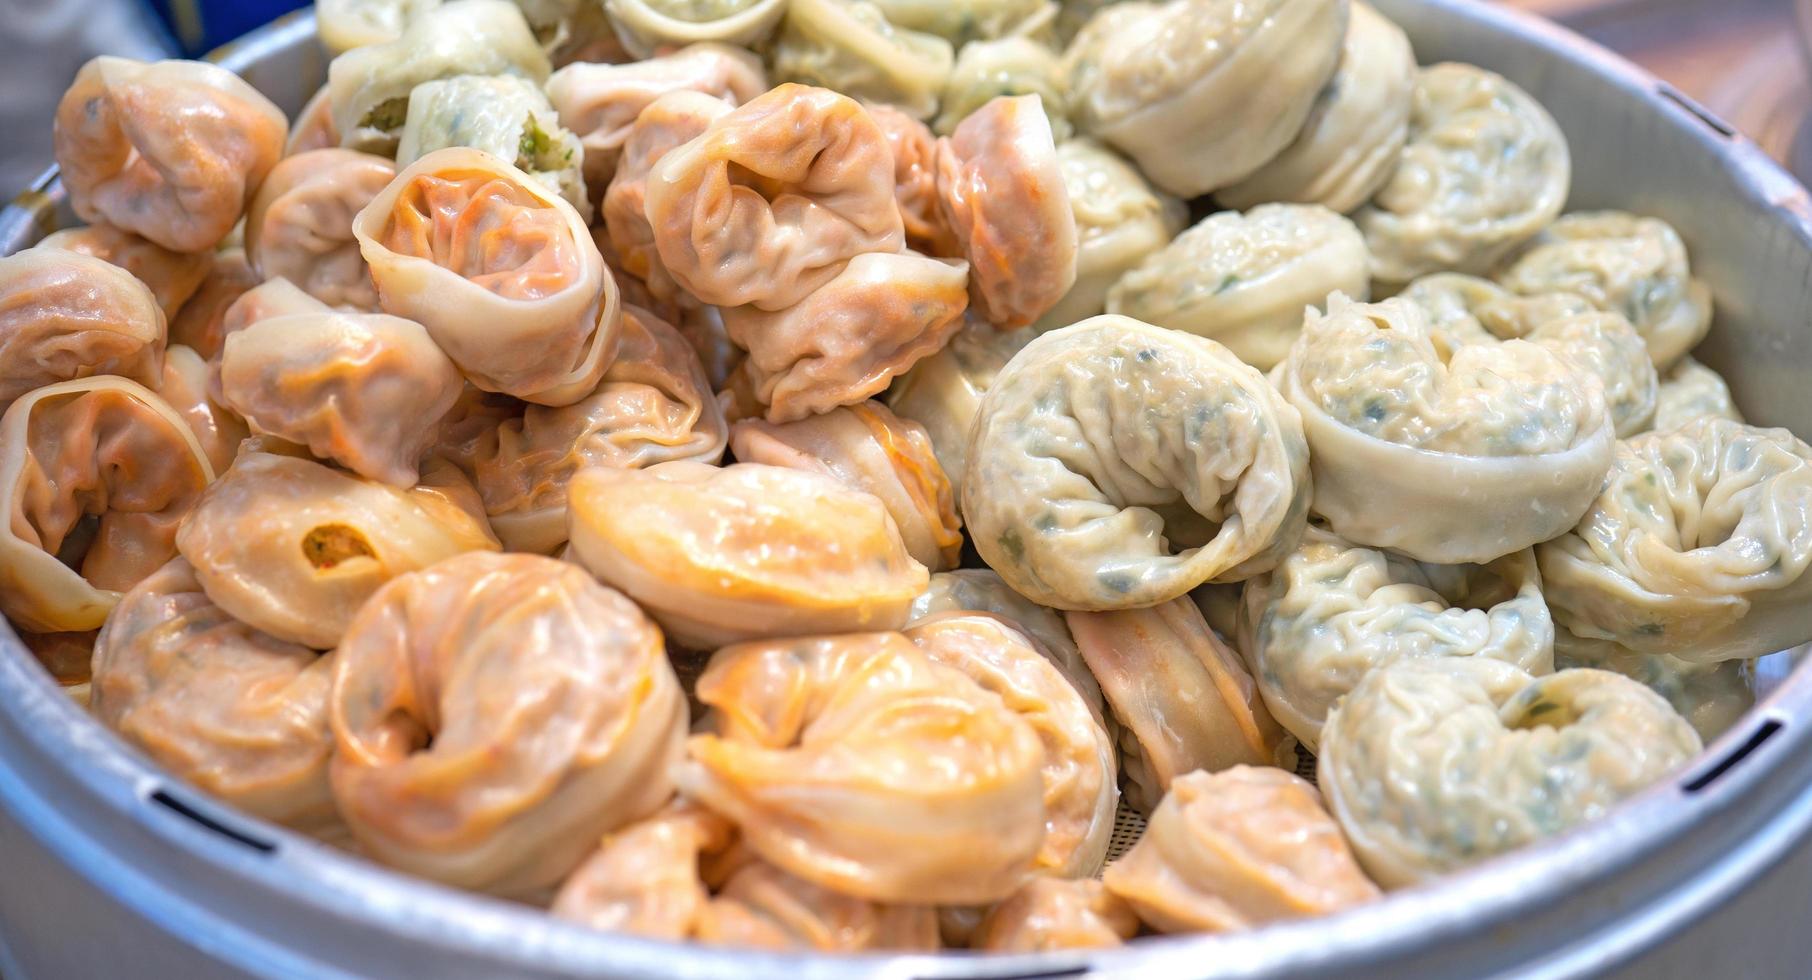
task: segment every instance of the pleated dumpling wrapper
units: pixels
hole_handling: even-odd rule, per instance
[[[32,390],[60,382],[101,375],[116,375],[153,388],[159,385],[167,338],[166,321],[150,290],[129,273],[102,260],[74,252],[39,247],[0,258],[0,411]]]

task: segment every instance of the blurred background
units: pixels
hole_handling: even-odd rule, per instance
[[[1809,184],[1812,174],[1812,0],[1498,0],[1552,18],[1619,51],[1658,74],[1757,141]],[[26,186],[50,161],[50,121],[56,98],[80,65],[94,54],[111,53],[143,58],[203,53],[289,10],[306,5],[296,0],[0,0],[0,133],[0,201]]]

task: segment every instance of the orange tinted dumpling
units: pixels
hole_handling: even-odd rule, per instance
[[[511,165],[480,151],[456,147],[435,151],[412,163],[354,219],[353,229],[376,284],[383,311],[419,322],[475,385],[540,404],[569,405],[591,391],[614,358],[620,315],[617,289],[581,215],[555,191]]]
[[[179,313],[206,279],[215,261],[214,255],[207,252],[186,253],[173,251],[143,237],[108,225],[99,224],[53,232],[40,242],[38,247],[60,249],[95,257],[125,270],[151,290],[167,321],[173,324]]]
[[[878,903],[824,888],[758,859],[735,871],[702,915],[697,938],[708,943],[776,950],[808,950],[849,953],[871,951],[936,951],[939,947],[937,910],[931,905]]]
[[[306,293],[286,279],[276,278],[267,281],[245,292],[222,313],[213,359],[218,360],[225,338],[263,320],[297,314],[330,312],[332,308]]]
[[[467,554],[391,581],[364,606],[338,650],[329,711],[336,745],[331,770],[333,793],[354,836],[368,853],[387,864],[455,886],[519,897],[534,895],[563,881],[605,834],[657,811],[673,793],[671,770],[681,755],[687,705],[667,658],[660,631],[630,602],[572,565],[539,556]]]
[[[215,473],[185,419],[153,391],[123,378],[106,376],[69,381],[36,389],[15,401],[0,419],[0,609],[16,628],[39,633],[98,629],[123,593],[174,557],[177,529]]]
[[[729,101],[685,88],[658,96],[634,119],[602,201],[601,213],[608,237],[624,270],[642,280],[654,298],[663,302],[696,301],[683,292],[662,263],[645,203],[651,171],[668,152],[703,134],[714,120],[729,113],[733,107]]]
[[[694,805],[678,802],[656,814],[612,832],[561,886],[549,911],[554,915],[602,930],[677,941],[692,937],[710,899],[700,871],[701,856],[728,848],[735,830],[725,819]]]
[[[961,256],[961,247],[942,212],[937,189],[937,142],[930,129],[921,121],[890,105],[876,103],[865,106],[888,140],[894,158],[894,188],[908,247],[926,254],[943,257]]]
[[[1099,880],[1040,877],[1034,878],[1012,896],[989,911],[971,941],[973,948],[996,952],[1041,952],[1064,949],[1115,947],[1136,936],[1140,925],[1130,905],[1108,890]]]
[[[1031,873],[1043,836],[1043,749],[1036,732],[998,697],[956,669],[939,665],[899,633],[862,633],[749,643],[718,650],[697,685],[697,697],[711,708],[677,775],[682,792],[736,822],[747,845],[763,859],[807,881],[845,894],[882,902],[976,904],[1005,898]]]
[[[1251,928],[1271,922],[1324,915],[1377,898],[1380,890],[1362,872],[1346,838],[1311,784],[1281,769],[1239,766],[1217,774],[1194,772],[1175,780],[1138,844],[1104,874],[1104,885],[1132,905],[1142,920],[1161,932],[1219,932]]]
[[[185,420],[217,474],[225,472],[237,456],[240,446],[250,434],[245,421],[236,411],[217,400],[214,382],[214,368],[195,351],[185,346],[173,345],[166,352],[161,383],[157,390],[161,398]]]
[[[186,61],[139,62],[105,55],[86,63],[62,98],[55,121],[55,154],[75,212],[88,222],[106,222],[179,252],[201,252],[219,243],[240,218],[253,193],[281,155],[289,123],[280,110],[241,78],[216,65]]]
[[[726,307],[752,304],[766,310],[785,310],[834,278],[849,260],[867,251],[895,252],[903,246],[903,228],[893,193],[893,155],[880,129],[858,102],[829,90],[789,83],[781,85],[713,122],[703,135],[664,156],[649,177],[646,210],[663,262],[676,280],[704,303]]]
[[[885,503],[913,558],[934,572],[956,566],[962,544],[961,523],[955,511],[953,489],[934,456],[930,439],[921,425],[898,417],[879,402],[869,401],[780,426],[754,419],[738,422],[731,433],[735,459],[825,473],[853,487],[874,494]]]
[[[396,164],[386,158],[332,147],[291,156],[278,164],[255,196],[246,218],[245,250],[263,278],[283,277],[330,306],[349,306],[368,311],[378,310],[377,291],[352,230],[352,219],[396,177]]]
[[[235,620],[207,598],[188,563],[178,557],[124,595],[96,646],[92,708],[103,723],[179,776],[223,800],[263,818],[306,831],[325,831],[337,821],[328,785],[327,764],[332,747],[326,708],[333,660],[303,646],[281,641]]]
[[[54,249],[32,248],[0,259],[0,410],[32,390],[58,382],[99,375],[118,375],[155,387],[159,381],[166,338],[165,319],[147,288],[125,271],[96,258]]]
[[[262,280],[240,249],[226,249],[215,254],[212,268],[195,293],[169,321],[169,340],[172,345],[186,345],[206,360],[218,358],[224,333],[223,328],[226,312],[246,293],[259,286]]]
[[[743,640],[819,632],[898,628],[905,623],[910,603],[928,584],[928,572],[909,555],[882,501],[821,474],[748,463],[721,468],[678,460],[637,471],[592,466],[573,476],[569,492],[569,522],[575,557],[603,581],[626,592],[646,608],[679,643],[704,650]]]

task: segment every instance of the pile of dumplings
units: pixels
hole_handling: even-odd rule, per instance
[[[1419,65],[1404,32],[1359,0],[320,0],[330,80],[294,120],[236,76],[210,64],[98,58],[80,70],[56,113],[54,147],[78,227],[0,261],[0,610],[42,664],[109,729],[201,792],[406,873],[524,903],[599,929],[715,944],[833,951],[1106,947],[1146,934],[1237,930],[1347,909],[1568,830],[1678,770],[1754,703],[1756,659],[1812,639],[1812,448],[1788,431],[1747,425],[1721,377],[1689,355],[1712,324],[1711,296],[1664,220],[1612,211],[1568,214],[1569,145],[1545,109],[1510,80],[1466,64]],[[1130,851],[1109,846],[1128,810],[1147,822]]]

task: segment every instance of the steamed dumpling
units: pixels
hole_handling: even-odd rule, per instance
[[[155,388],[160,382],[164,350],[167,342],[165,319],[150,290],[123,269],[82,254],[40,246],[0,258],[0,411],[30,391],[60,382],[99,375],[116,375]]]
[[[461,75],[422,83],[412,90],[397,152],[396,164],[403,168],[435,150],[451,147],[471,147],[512,162],[514,166],[552,188],[588,220],[592,211],[582,170],[584,151],[578,137],[564,127],[538,84],[515,75]]]
[[[894,105],[916,118],[931,119],[955,63],[954,47],[943,37],[895,25],[882,6],[869,0],[789,0],[785,22],[771,49],[772,64],[777,78],[832,89],[859,100]]]
[[[1040,332],[1067,326],[1106,311],[1110,290],[1123,276],[1170,243],[1185,227],[1187,212],[1182,202],[1151,187],[1138,170],[1118,155],[1090,139],[1078,138],[1059,143],[1057,152],[1077,230],[1076,280],[1062,299],[1033,325]]]
[[[246,254],[264,279],[284,278],[329,306],[348,306],[367,311],[378,310],[378,293],[353,231],[353,218],[395,179],[397,167],[386,158],[335,147],[293,155],[279,163],[258,193],[246,218]]]

